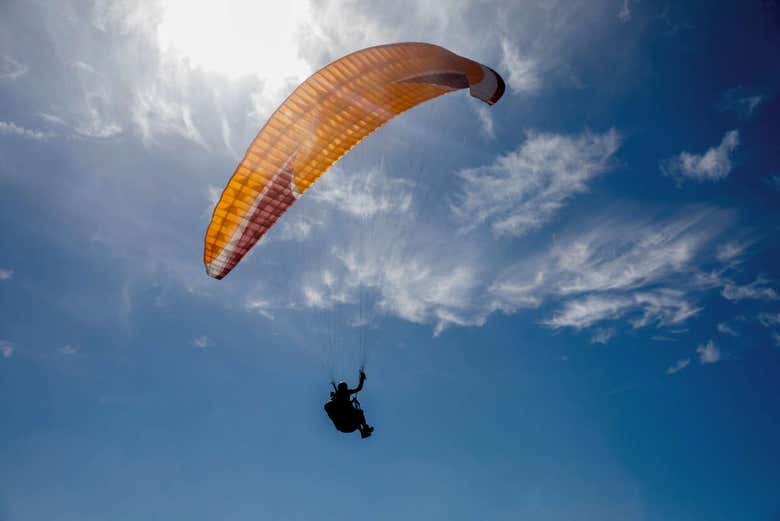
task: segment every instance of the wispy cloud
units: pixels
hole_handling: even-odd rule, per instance
[[[606,344],[615,336],[616,332],[614,328],[605,328],[601,329],[597,329],[591,338],[591,343]]]
[[[14,81],[24,76],[29,70],[28,66],[17,61],[9,56],[5,55],[0,58],[0,81]]]
[[[759,300],[776,300],[779,298],[776,290],[768,285],[771,281],[760,276],[752,283],[745,285],[739,285],[729,281],[726,281],[721,292],[722,296],[728,300],[737,301],[748,299]]]
[[[0,281],[9,280],[13,277],[14,273],[14,270],[10,269],[0,268]]]
[[[181,137],[191,141],[206,149],[208,148],[200,130],[193,120],[191,107],[185,103],[168,97],[155,86],[149,86],[146,91],[136,93],[132,109],[132,120],[140,131],[142,139],[147,146],[157,143],[158,136],[171,135]]]
[[[690,363],[690,358],[684,358],[686,359],[681,359],[676,362],[671,366],[667,368],[666,373],[667,375],[671,375],[679,372],[686,368]]]
[[[541,81],[537,71],[537,67],[535,61],[521,53],[517,46],[504,37],[501,42],[502,59],[501,63],[503,68],[508,74],[506,80],[512,92],[517,93],[528,93],[536,91],[541,86]]]
[[[718,107],[721,111],[732,111],[744,119],[750,118],[758,107],[766,98],[765,96],[757,93],[750,94],[745,87],[740,86],[725,91],[721,97]]]
[[[473,105],[477,114],[480,125],[480,129],[485,137],[491,140],[495,138],[495,131],[493,117],[489,107],[482,105]]]
[[[29,129],[23,127],[11,122],[0,121],[0,134],[15,135],[29,139],[40,140],[44,140],[53,137],[52,133]]]
[[[568,302],[561,311],[545,322],[549,326],[553,328],[570,327],[578,329],[586,328],[598,322],[617,319],[635,306],[634,300],[629,297],[591,296]]]
[[[68,345],[66,345],[62,347],[57,350],[63,355],[68,356],[74,356],[78,354],[80,350],[79,347]]]
[[[278,235],[280,240],[301,241],[307,240],[311,235],[315,225],[312,221],[302,218],[292,221],[288,220],[280,224],[280,231]]]
[[[740,264],[743,260],[748,248],[753,244],[753,240],[744,240],[732,241],[728,241],[718,247],[716,254],[717,261],[733,266]]]
[[[702,154],[697,154],[684,151],[677,156],[667,159],[661,163],[661,171],[666,175],[680,180],[688,178],[699,182],[708,181],[719,181],[727,177],[733,167],[732,156],[740,143],[738,130],[731,130],[725,134],[720,144],[716,147],[709,148]]]
[[[664,326],[679,324],[698,313],[702,309],[693,305],[682,291],[665,288],[648,292],[641,292],[624,296],[590,296],[568,302],[563,309],[545,323],[552,328],[571,327],[579,329],[590,327],[598,322],[626,317],[636,329],[651,325]]]
[[[396,213],[402,213],[409,210],[412,200],[412,192],[413,184],[407,180],[386,175],[383,164],[381,163],[365,171],[347,171],[334,166],[319,182],[316,190],[312,190],[311,197],[326,203],[340,211],[362,219],[374,217],[379,214]]]
[[[660,326],[667,326],[681,324],[691,317],[699,313],[703,308],[694,305],[684,291],[666,288],[649,292],[637,293],[634,298],[641,309],[642,316],[632,321],[634,327],[639,328],[654,324]]]
[[[731,326],[727,323],[718,323],[717,326],[717,331],[723,334],[725,334],[733,336],[739,336],[739,333]]]
[[[196,347],[202,349],[215,345],[212,339],[205,335],[202,335],[197,337],[192,340],[192,344]]]
[[[450,205],[453,214],[460,225],[462,231],[468,231],[483,223],[489,222],[494,233],[518,236],[551,220],[570,198],[587,190],[587,183],[608,170],[610,160],[618,149],[620,142],[619,134],[613,129],[603,134],[586,132],[578,136],[569,136],[554,134],[528,133],[525,142],[514,151],[498,157],[493,164],[477,168],[462,170],[458,174],[464,183],[462,191]]]
[[[13,344],[9,341],[0,339],[0,354],[2,358],[6,359],[10,358],[13,354],[15,349]]]
[[[764,312],[759,314],[757,318],[761,324],[765,327],[771,327],[776,325],[780,325],[780,313],[768,313]]]
[[[623,2],[617,16],[620,21],[624,23],[628,23],[631,20],[632,16],[631,8],[631,4],[635,2],[638,4],[639,0],[623,0]]]
[[[722,359],[721,351],[711,339],[705,344],[699,345],[696,350],[701,364],[710,364],[718,362]]]
[[[776,332],[773,332],[772,335],[771,335],[774,342],[775,346],[780,347],[780,334]]]
[[[274,320],[274,316],[271,312],[274,306],[274,304],[267,300],[255,296],[247,301],[246,307],[249,311],[257,313],[269,320]],[[316,305],[312,307],[317,307]]]

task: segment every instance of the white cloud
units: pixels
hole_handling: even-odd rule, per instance
[[[780,325],[780,313],[760,313],[757,318],[761,324],[765,327],[772,327],[770,326]]]
[[[687,367],[690,362],[690,358],[681,359],[676,362],[671,366],[667,368],[666,373],[667,375],[671,375],[681,371]]]
[[[765,96],[757,93],[749,94],[745,88],[740,86],[725,91],[722,96],[718,108],[723,111],[732,111],[744,119],[750,118],[761,103],[766,100]]]
[[[712,243],[723,234],[728,215],[710,210],[696,210],[659,220],[637,220],[630,217],[614,217],[582,223],[561,234],[547,251],[522,259],[500,273],[488,290],[495,308],[510,313],[519,309],[536,307],[545,301],[563,300],[562,308],[545,322],[552,327],[586,328],[607,320],[625,319],[636,328],[651,326],[666,327],[682,323],[702,310],[693,303],[699,293],[721,285],[720,279],[715,283],[702,283],[696,275],[700,273],[697,265],[713,253]]]
[[[694,307],[682,291],[665,288],[652,291],[635,293],[628,295],[609,295],[589,296],[569,301],[564,305],[563,309],[545,323],[552,328],[571,327],[578,329],[586,328],[602,321],[628,317],[635,329],[651,325],[666,326],[682,323],[702,309]]]
[[[78,347],[69,345],[66,345],[58,349],[60,353],[66,356],[73,356],[79,353],[80,349]]]
[[[529,133],[524,143],[514,151],[498,157],[493,164],[457,172],[464,182],[463,192],[450,204],[452,212],[464,232],[484,223],[490,221],[491,229],[497,234],[521,235],[551,220],[570,198],[587,190],[587,183],[608,170],[610,160],[619,147],[620,138],[613,128],[602,134],[584,133],[575,137],[553,134]]]
[[[604,220],[594,223],[589,230],[579,232],[560,241],[561,245],[554,248],[552,261],[558,270],[565,275],[558,280],[557,291],[564,295],[595,291],[629,290],[656,283],[685,271],[692,271],[692,264],[705,245],[714,238],[719,227],[708,221],[720,219],[718,215],[707,211],[684,214],[661,221]]]
[[[67,125],[78,135],[86,138],[103,139],[114,137],[122,132],[122,126],[116,121],[120,115],[121,109],[116,106],[116,100],[113,95],[111,83],[91,65],[82,61],[74,61],[71,66],[75,69],[71,80],[80,87],[78,100],[74,105],[75,111],[71,114],[73,123]],[[64,117],[58,119],[65,121]]]
[[[475,109],[480,125],[480,129],[485,137],[491,140],[495,138],[495,131],[493,117],[489,107],[482,105],[472,105]]]
[[[723,334],[727,334],[733,336],[739,336],[739,334],[727,323],[718,323],[717,326],[717,331]]]
[[[711,339],[705,344],[699,345],[696,350],[699,356],[699,360],[701,364],[710,364],[718,362],[722,359],[721,353],[719,349]]]
[[[14,270],[10,269],[8,269],[0,268],[0,281],[8,280],[12,278],[14,274]]]
[[[572,327],[579,329],[588,327],[598,322],[617,319],[635,306],[634,300],[629,297],[591,296],[568,302],[561,311],[544,323],[553,328]]]
[[[205,149],[209,149],[200,131],[193,121],[191,107],[187,104],[169,97],[154,85],[148,87],[146,91],[137,92],[133,101],[132,110],[132,120],[140,131],[144,143],[148,145],[157,144],[158,136],[170,135],[180,137],[192,141]]]
[[[760,276],[753,282],[746,285],[739,285],[729,281],[726,281],[721,292],[722,296],[728,300],[737,301],[746,299],[767,300],[778,300],[778,293],[773,289],[767,285],[772,282]]]
[[[732,169],[732,156],[740,143],[738,130],[731,130],[725,134],[720,144],[716,147],[712,147],[702,154],[695,154],[684,151],[677,156],[666,160],[661,163],[661,169],[664,174],[678,179],[689,178],[699,182],[706,181],[718,181],[726,178]]]
[[[278,236],[280,240],[302,241],[307,240],[311,235],[314,225],[311,221],[302,218],[294,221],[287,220],[281,223],[280,232]]]
[[[630,21],[632,17],[632,13],[630,8],[632,3],[632,0],[623,0],[622,6],[617,15],[618,18],[621,22],[626,23]],[[638,3],[640,0],[633,0]]]
[[[30,139],[39,140],[47,139],[54,136],[52,133],[28,129],[17,125],[13,122],[0,121],[0,134],[15,135]]]
[[[411,207],[413,183],[405,179],[388,175],[384,172],[384,165],[380,164],[366,170],[346,170],[336,167],[330,169],[318,182],[307,195],[355,218],[366,219],[382,214],[399,214],[407,212]]]
[[[0,81],[13,81],[18,79],[25,75],[29,70],[28,66],[17,61],[9,56],[5,55],[0,60]]]
[[[0,355],[6,359],[10,358],[13,354],[15,349],[13,344],[8,341],[0,339]]]
[[[193,339],[192,343],[195,347],[203,349],[215,345],[212,339],[205,335],[201,335]]]
[[[735,264],[740,262],[740,258],[743,254],[749,245],[749,243],[733,241],[729,241],[718,247],[716,254],[717,260],[724,263],[731,263]]]
[[[269,320],[274,320],[274,315],[269,311],[273,308],[273,304],[269,301],[261,298],[255,297],[247,301],[246,308],[250,311],[257,313]]]
[[[501,40],[501,46],[502,56],[501,65],[508,73],[506,81],[513,93],[528,93],[536,91],[540,87],[541,81],[538,74],[535,61],[528,57],[522,55],[518,48],[509,40],[505,38]]]
[[[642,316],[632,321],[634,327],[638,328],[653,324],[660,326],[666,326],[680,324],[700,312],[703,308],[694,306],[689,300],[684,291],[664,288],[650,292],[635,294],[635,301],[642,311]]]
[[[591,343],[607,344],[611,339],[615,336],[616,332],[614,328],[605,328],[603,329],[597,329],[591,338]]]

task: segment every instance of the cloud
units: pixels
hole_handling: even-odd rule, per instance
[[[311,235],[314,225],[312,221],[301,218],[292,222],[288,220],[280,224],[281,226],[281,230],[278,236],[280,240],[302,241],[307,240]]]
[[[202,335],[197,337],[192,340],[192,344],[196,347],[202,349],[215,345],[212,339],[205,335]]]
[[[91,65],[82,61],[75,61],[70,64],[73,70],[69,77],[69,82],[75,90],[66,116],[57,115],[44,112],[38,114],[48,122],[64,126],[80,137],[94,139],[108,139],[119,134],[124,130],[117,120],[121,116],[122,108],[116,106],[117,101],[113,95],[111,82]]]
[[[451,203],[450,208],[464,233],[483,223],[489,222],[494,234],[519,236],[551,220],[570,198],[587,190],[587,183],[607,171],[609,167],[609,161],[618,149],[620,142],[619,134],[613,129],[601,134],[586,132],[577,136],[537,133],[528,133],[523,144],[510,153],[500,156],[490,165],[458,171],[458,175],[463,181],[463,190]]]
[[[700,155],[683,151],[677,156],[666,160],[661,163],[661,170],[663,174],[680,180],[687,178],[700,182],[707,181],[718,181],[727,177],[733,167],[732,156],[740,143],[738,130],[731,130],[725,134],[720,144],[716,147],[711,147],[704,153]]]
[[[62,354],[66,356],[74,356],[79,353],[80,349],[77,347],[69,345],[66,345],[62,347],[57,350]]]
[[[9,56],[5,55],[0,60],[0,81],[14,81],[27,74],[29,70],[28,66],[17,61]]]
[[[698,353],[700,364],[710,364],[718,362],[722,359],[721,353],[719,349],[711,339],[705,344],[697,346],[696,352]]]
[[[144,143],[148,146],[158,143],[158,136],[177,136],[193,142],[208,150],[208,148],[201,132],[194,122],[192,115],[192,108],[186,103],[168,97],[166,93],[161,92],[161,88],[153,85],[143,91],[136,93],[132,106],[132,121],[140,131]]]
[[[776,332],[773,332],[771,336],[775,344],[775,346],[780,347],[780,334]]]
[[[482,325],[491,313],[498,311],[511,314],[550,303],[559,305],[558,311],[542,322],[552,328],[570,327],[584,329],[611,320],[625,320],[635,328],[672,326],[682,323],[702,311],[695,303],[699,294],[716,286],[697,281],[697,264],[715,256],[715,239],[723,237],[730,218],[729,214],[708,209],[689,210],[663,219],[635,219],[630,211],[623,212],[612,209],[609,218],[592,218],[574,223],[559,233],[551,244],[513,261],[495,256],[489,236],[472,234],[457,241],[444,240],[449,236],[431,223],[424,224],[405,214],[378,222],[369,237],[345,236],[333,245],[332,255],[336,262],[328,262],[305,273],[288,275],[287,280],[300,280],[303,288],[300,298],[294,296],[289,300],[300,304],[291,306],[325,309],[361,301],[361,291],[374,310],[417,323],[434,323],[436,333],[451,325]],[[412,223],[414,234],[396,232],[405,230],[408,218]]]
[[[0,281],[9,280],[13,277],[14,273],[14,270],[10,269],[8,269],[0,268]]]
[[[780,175],[774,175],[767,178],[767,182],[775,189],[779,191],[780,191]]]
[[[606,345],[615,335],[615,328],[606,328],[604,329],[597,329],[591,338],[591,343],[597,343]]]
[[[630,290],[660,282],[679,273],[692,270],[692,265],[701,251],[715,236],[720,228],[715,221],[724,217],[708,211],[693,211],[663,220],[599,220],[577,234],[565,237],[552,251],[553,263],[563,276],[558,278],[556,290],[563,295],[597,291]]]
[[[627,316],[634,328],[642,328],[650,325],[667,326],[681,323],[702,310],[691,303],[681,291],[666,288],[653,291],[620,296],[590,296],[570,301],[561,310],[545,323],[552,328],[571,327],[578,329],[586,328],[605,320],[613,320]]]
[[[739,285],[729,281],[726,281],[721,292],[722,296],[728,300],[737,301],[748,299],[761,300],[778,300],[778,293],[772,288],[766,285],[772,282],[760,276],[753,282],[746,285]]]
[[[491,111],[487,106],[481,105],[473,105],[475,109],[480,125],[480,129],[485,137],[491,140],[495,138],[495,132],[494,123]]]
[[[739,264],[743,255],[748,247],[753,243],[750,242],[728,241],[717,248],[716,257],[720,262],[730,264]]]
[[[13,344],[9,341],[0,339],[0,354],[2,358],[6,359],[10,358],[13,354],[15,349]]]
[[[681,359],[676,362],[671,366],[667,368],[666,373],[667,375],[671,375],[679,372],[686,368],[690,362],[690,358]]]
[[[766,100],[766,96],[759,94],[749,94],[744,87],[740,86],[728,90],[724,92],[718,105],[718,109],[722,111],[730,111],[734,112],[742,118],[746,119],[750,118],[761,103]]]
[[[501,65],[508,73],[506,80],[507,83],[513,93],[530,93],[539,89],[541,83],[534,60],[522,55],[517,47],[509,40],[505,38],[501,42],[501,50],[502,52]]]
[[[13,122],[0,121],[0,134],[17,135],[28,139],[39,140],[44,140],[53,137],[52,133],[28,129],[17,125]]]
[[[274,308],[274,304],[267,300],[261,299],[263,298],[253,297],[247,301],[246,308],[250,311],[255,312],[266,318],[270,320],[274,320],[274,315],[269,311]]]
[[[632,3],[632,0],[623,0],[622,6],[617,15],[619,20],[624,23],[628,23],[632,17],[632,13],[630,7]],[[635,2],[639,3],[639,0],[634,0]]]
[[[408,180],[387,175],[381,163],[365,171],[348,171],[335,167],[328,171],[327,175],[323,176],[312,192],[311,197],[323,202],[342,212],[361,219],[366,219],[382,214],[407,212],[411,206],[413,184]]]
[[[739,336],[739,332],[738,334],[728,323],[718,323],[717,326],[717,331],[723,334],[727,334],[733,336]]]
[[[759,314],[757,318],[761,324],[765,327],[769,327],[777,325],[780,325],[780,313],[768,313],[764,312]]]
[[[632,321],[635,328],[643,327],[653,324],[660,326],[666,326],[680,324],[700,312],[703,308],[694,306],[688,299],[684,291],[664,288],[650,292],[635,294],[635,300],[642,311],[642,316]]]
[[[561,311],[545,322],[549,326],[553,328],[570,327],[581,329],[605,320],[613,320],[619,318],[636,304],[631,297],[590,296],[585,298],[568,302]]]

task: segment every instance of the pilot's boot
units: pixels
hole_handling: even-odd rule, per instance
[[[364,426],[366,427],[361,428],[360,433],[361,431],[361,436],[362,438],[366,438],[370,436],[374,430],[374,428],[369,426]]]

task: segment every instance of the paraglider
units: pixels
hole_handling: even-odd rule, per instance
[[[454,91],[468,88],[471,95],[492,106],[504,94],[505,82],[493,69],[438,46],[424,43],[398,43],[362,49],[332,62],[301,83],[272,115],[252,142],[225,188],[214,210],[204,241],[204,262],[207,274],[216,279],[223,279],[303,193],[308,189],[337,161],[367,136],[399,114],[424,102]],[[366,376],[361,368],[359,385],[351,390],[344,381],[335,386],[324,408],[335,427],[342,432],[359,431],[362,438],[370,437],[374,429],[369,425],[355,395],[362,390]]]
[[[356,396],[352,397],[362,390],[366,377],[365,373],[361,368],[360,373],[359,384],[356,388],[350,389],[346,382],[342,381],[337,385],[333,385],[334,389],[330,394],[330,400],[324,404],[324,408],[337,430],[345,433],[349,433],[359,430],[362,438],[366,438],[370,436],[375,429],[367,424],[364,413]]]
[[[435,45],[423,43],[398,43],[363,49],[332,62],[300,84],[273,114],[253,141],[224,190],[215,209],[204,240],[204,262],[208,276],[221,279],[231,271],[268,230],[313,183],[340,158],[367,136],[396,116],[413,107],[449,92],[469,88],[471,95],[490,105],[500,100],[505,88],[502,78],[491,68]]]

